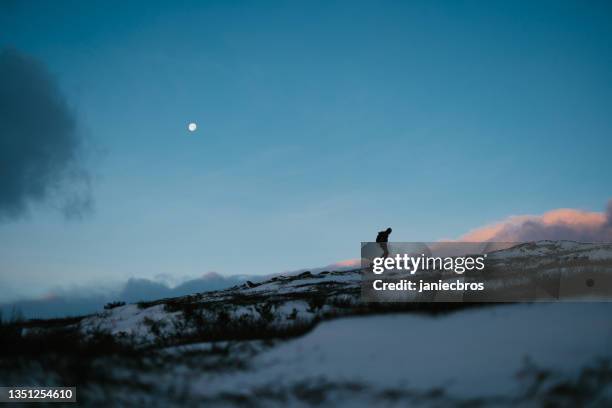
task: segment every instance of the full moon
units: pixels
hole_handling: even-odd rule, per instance
[[[197,128],[197,124],[193,122],[188,124],[188,129],[190,132],[194,132]]]

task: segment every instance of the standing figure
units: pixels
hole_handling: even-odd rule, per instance
[[[383,251],[383,258],[387,258],[389,256],[388,245],[388,238],[392,231],[392,228],[388,227],[386,230],[378,232],[377,236],[376,241],[379,245]]]

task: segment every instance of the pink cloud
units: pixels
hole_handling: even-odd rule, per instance
[[[547,240],[571,240],[583,242],[612,242],[612,199],[608,204],[605,212],[592,212],[566,208],[553,210],[540,215],[525,215],[511,216],[502,221],[481,227],[473,230],[460,237],[458,241],[469,242],[479,242],[486,241],[509,242]]]
[[[349,260],[345,260],[337,262],[328,266],[332,267],[357,267],[361,265],[361,259],[347,259]]]

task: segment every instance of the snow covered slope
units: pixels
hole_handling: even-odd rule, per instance
[[[276,335],[289,335],[294,331],[306,330],[321,318],[344,313],[357,305],[360,286],[360,269],[344,271],[324,271],[314,275],[309,272],[287,277],[280,276],[258,284],[249,282],[229,289],[151,302],[120,306],[83,319],[80,325],[83,333],[108,332],[141,343],[169,344],[187,342],[194,338],[213,340],[266,337]]]
[[[250,282],[224,290],[117,307],[83,319],[80,324],[81,331],[86,334],[108,332],[143,345],[151,344],[164,345],[179,344],[205,340],[253,339],[275,337],[288,337],[306,332],[319,321],[339,316],[394,311],[412,311],[439,312],[452,307],[432,304],[407,304],[385,305],[365,304],[360,301],[361,270],[355,269],[342,271],[325,271],[315,274],[307,272],[292,276],[279,276],[260,283]],[[539,273],[561,264],[597,267],[612,260],[612,244],[585,244],[567,241],[542,241],[535,243],[529,243],[490,253],[488,261],[495,265],[503,264],[520,265],[521,270],[532,270]],[[501,281],[506,286],[514,282],[504,274],[511,268],[505,268]],[[470,305],[456,305],[451,308],[462,308]]]
[[[520,406],[603,407],[612,405],[612,303],[538,303],[501,305],[465,310],[439,316],[407,314],[393,314],[347,317],[324,322],[305,335],[289,340],[206,342],[162,348],[131,359],[106,358],[94,361],[98,376],[106,380],[90,381],[78,388],[89,404],[162,407],[186,406],[259,407],[315,406],[322,407],[458,407],[475,406],[511,407]]]
[[[0,358],[10,359],[12,370],[0,370],[0,384],[78,385],[79,399],[87,405],[171,407],[178,406],[268,407],[307,406],[359,407],[452,406],[612,406],[612,302],[510,304],[444,303],[361,303],[361,269],[274,277],[261,283],[248,282],[228,289],[115,307],[91,316],[55,322],[29,322],[19,336],[42,333],[31,348],[15,347],[27,357],[9,352]],[[536,272],[562,263],[597,269],[609,263],[612,245],[543,241],[489,253],[493,262],[520,265]],[[40,354],[49,343],[56,348]],[[80,334],[95,341],[83,343]],[[56,328],[63,329],[56,335],[49,335]],[[3,349],[16,344],[12,339]]]
[[[539,258],[548,257],[552,257],[557,259],[570,260],[597,261],[608,260],[612,260],[612,244],[606,243],[582,243],[571,241],[555,241],[546,240],[536,242],[519,244],[510,248],[493,252],[488,255],[493,259],[503,259],[530,258],[535,260]]]

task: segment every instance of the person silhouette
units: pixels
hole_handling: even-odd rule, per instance
[[[383,251],[383,258],[387,258],[389,256],[388,245],[388,238],[392,231],[392,228],[388,227],[386,230],[378,232],[378,234],[376,238],[376,242],[378,243],[380,247]]]

